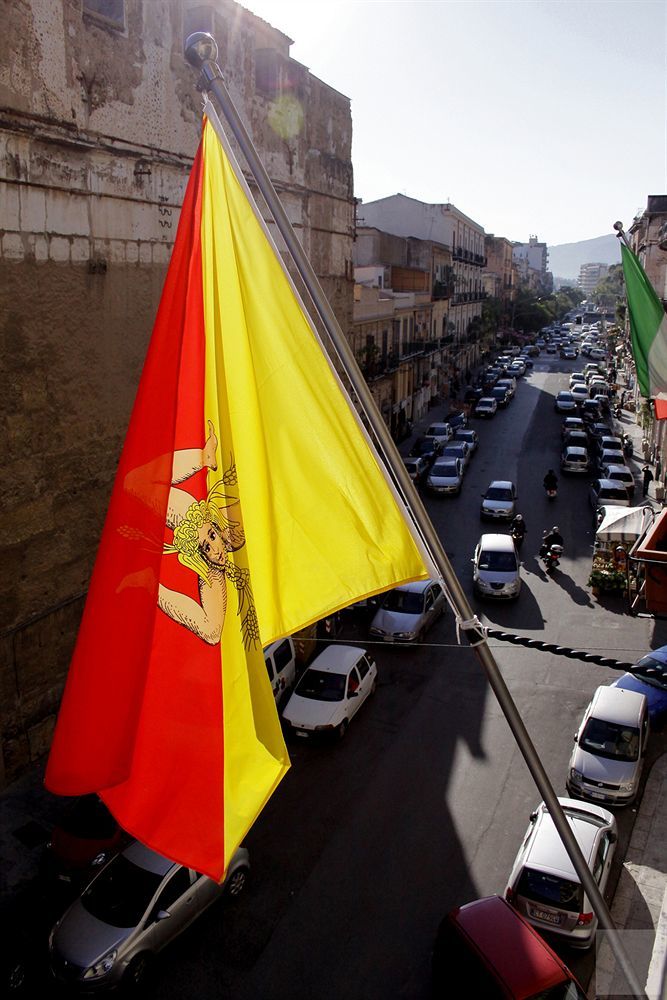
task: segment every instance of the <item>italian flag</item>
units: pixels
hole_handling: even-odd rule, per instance
[[[643,396],[654,400],[656,419],[667,419],[667,314],[651,283],[634,253],[621,242],[621,250],[631,334],[632,348],[640,391]]]
[[[220,129],[208,117],[190,178],[162,298],[114,486],[45,774],[47,787],[61,796],[98,792],[126,831],[168,858],[221,881],[231,858],[288,769],[289,760],[263,655],[264,646],[367,596],[431,574],[413,527],[322,347]]]

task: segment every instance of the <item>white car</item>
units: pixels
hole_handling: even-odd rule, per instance
[[[576,412],[577,408],[577,401],[570,390],[562,390],[557,394],[554,405],[555,410],[561,413]]]
[[[577,383],[572,387],[571,392],[572,396],[578,404],[584,400],[590,398],[588,388],[585,384]]]
[[[586,448],[568,444],[563,451],[561,459],[561,470],[564,472],[583,474],[589,473],[589,456]]]
[[[496,399],[492,397],[481,397],[478,401],[475,407],[475,416],[489,419],[496,414],[498,407]]]
[[[280,704],[294,685],[296,674],[296,654],[294,642],[290,636],[276,641],[264,649],[264,655],[267,671],[276,703]]]
[[[575,738],[566,781],[568,792],[574,797],[603,802],[613,805],[623,805],[631,803],[637,797],[649,733],[648,705],[646,696],[638,692],[610,686],[599,686],[586,710]]]
[[[346,732],[350,722],[366,699],[375,692],[377,681],[377,667],[370,654],[362,648],[344,645],[331,645],[316,657],[302,675],[283,711],[282,717],[292,733],[301,738],[317,735],[336,735],[341,738]]]
[[[594,943],[598,921],[545,804],[541,803],[530,817],[530,822],[513,865],[506,892],[506,899],[538,930],[559,936],[572,947],[586,949]],[[603,896],[608,881],[617,838],[617,826],[614,816],[602,807],[568,798],[559,798],[559,802],[580,848]]]
[[[613,464],[603,467],[601,475],[604,479],[622,482],[628,493],[630,500],[634,496],[635,488],[635,481],[633,473],[627,465],[623,464]]]
[[[510,600],[515,599],[519,596],[521,586],[520,565],[515,545],[511,535],[487,533],[482,535],[473,555],[473,589],[476,596]]]
[[[444,456],[435,461],[425,481],[426,489],[435,494],[442,495],[456,495],[460,494],[463,478],[463,463],[460,458]]]
[[[451,438],[453,434],[452,428],[450,424],[445,422],[432,423],[425,432],[424,437],[427,440],[432,440],[440,445],[446,444]]]
[[[370,625],[370,634],[387,642],[420,642],[428,628],[445,612],[446,600],[441,584],[437,580],[428,579],[408,583],[387,592]]]

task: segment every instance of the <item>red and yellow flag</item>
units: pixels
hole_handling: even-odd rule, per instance
[[[49,758],[45,784],[58,795],[98,792],[127,831],[163,854],[220,880],[228,862],[289,766],[261,647],[365,596],[429,574],[391,489],[273,248],[210,123],[206,122],[184,201],[175,245],[111,500]]]

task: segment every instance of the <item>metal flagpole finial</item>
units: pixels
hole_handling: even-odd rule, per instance
[[[204,32],[195,32],[187,37],[184,49],[184,54],[187,61],[197,70],[201,70],[206,62],[216,62],[218,57],[218,47],[216,41],[210,33]]]
[[[622,221],[617,221],[613,224],[613,228],[616,232],[617,238],[621,239],[629,249],[630,245],[624,230]]]

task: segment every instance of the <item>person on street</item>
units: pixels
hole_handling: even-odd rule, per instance
[[[648,494],[649,486],[654,477],[652,471],[647,463],[642,469],[643,479],[643,495],[645,498]]]
[[[547,473],[544,478],[543,483],[544,489],[548,492],[557,490],[558,482],[557,477],[553,470],[554,469],[549,469]]]
[[[564,543],[562,535],[560,533],[558,526],[554,526],[549,530],[545,530],[543,533],[542,545],[538,554],[541,556],[545,555],[549,550],[552,545],[559,545],[564,548]]]

